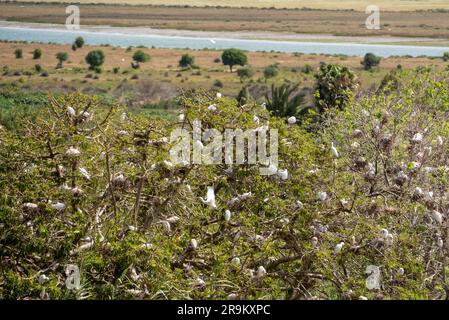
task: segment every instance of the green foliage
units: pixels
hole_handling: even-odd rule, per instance
[[[188,54],[183,54],[179,62],[179,66],[183,68],[190,67],[194,66],[195,62],[195,61],[194,57]]]
[[[442,57],[444,61],[449,61],[449,52],[444,52],[443,57]]]
[[[23,58],[23,50],[19,48],[16,48],[14,52],[16,59],[20,59]]]
[[[245,80],[253,77],[255,73],[253,69],[251,67],[247,66],[242,68],[241,68],[237,70],[237,75],[240,77],[241,81]]]
[[[0,109],[18,110],[24,104],[37,111],[33,117],[16,117],[14,128],[0,126],[0,257],[0,299],[220,299],[359,299],[360,295],[372,299],[445,299],[447,290],[447,253],[446,242],[449,177],[447,167],[449,132],[449,94],[448,73],[397,71],[396,77],[400,90],[384,90],[359,97],[348,96],[344,108],[328,108],[321,115],[321,131],[308,132],[303,125],[290,125],[252,101],[240,105],[235,99],[216,96],[215,92],[192,91],[183,95],[169,109],[178,107],[183,116],[174,122],[130,113],[120,105],[79,93],[47,99],[14,92],[0,95]],[[279,145],[279,169],[288,169],[288,179],[282,180],[279,175],[265,176],[260,174],[261,163],[232,165],[232,173],[226,164],[171,166],[169,153],[174,143],[169,138],[174,129],[189,128],[194,120],[200,120],[204,129],[239,129],[257,132],[264,126],[277,129]],[[286,113],[296,93],[295,87],[285,85],[273,88],[274,101],[282,101],[274,112]],[[72,292],[65,287],[66,264],[76,264],[81,270],[81,288]],[[371,291],[366,286],[366,268],[370,265],[380,266],[382,287]],[[200,200],[211,185],[215,190],[217,207],[213,209]],[[435,220],[434,211],[443,213],[442,224]],[[58,202],[65,204],[65,210],[58,211],[52,205]],[[81,152],[76,156],[67,155],[70,147]],[[336,254],[335,247],[341,241],[345,242],[342,250]],[[331,144],[338,150],[338,158],[331,152]],[[231,218],[225,219],[225,210],[230,210]],[[324,192],[327,198],[319,200],[318,194]],[[38,282],[43,273],[49,280]],[[261,266],[266,272],[257,274]],[[415,139],[419,132],[423,140]]]
[[[267,67],[263,70],[263,72],[265,79],[267,79],[275,77],[279,74],[279,70],[276,65],[272,65]]]
[[[33,59],[40,59],[42,55],[42,50],[40,48],[36,48],[33,52]]]
[[[381,59],[382,58],[377,56],[372,53],[367,53],[364,57],[364,58],[361,62],[361,63],[364,67],[365,70],[371,70],[373,66],[374,67],[378,65],[379,65]]]
[[[243,66],[247,64],[248,60],[246,55],[243,51],[239,49],[231,48],[232,49],[227,49],[223,51],[221,59],[224,65],[230,66],[229,67],[231,73],[233,70],[233,66],[238,65]]]
[[[316,76],[316,107],[321,114],[326,108],[343,108],[351,98],[353,91],[357,88],[358,84],[357,76],[348,68],[337,64],[321,64],[319,72]]]
[[[103,65],[105,59],[105,55],[103,51],[101,50],[94,50],[92,51],[91,51],[86,55],[85,60],[90,66],[89,69],[93,70],[97,67],[99,67],[102,65]]]
[[[85,42],[83,37],[80,36],[76,38],[74,42],[74,45],[78,48],[82,48],[84,46]]]
[[[143,63],[149,61],[151,59],[150,55],[141,50],[137,50],[133,55],[132,59],[138,63]]]
[[[267,101],[266,106],[267,110],[269,110],[272,115],[279,117],[288,117],[292,116],[299,117],[304,116],[309,109],[308,107],[303,106],[304,102],[304,94],[297,92],[299,85],[293,85],[285,83],[279,86],[272,84],[271,89],[271,99],[267,94],[266,99]]]
[[[34,67],[35,71],[39,73],[40,72],[43,70],[41,65],[39,64],[35,64]]]

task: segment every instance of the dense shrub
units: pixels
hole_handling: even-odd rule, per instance
[[[16,48],[14,52],[16,59],[20,59],[23,58],[23,50],[19,48]]]
[[[329,108],[321,115],[322,131],[312,132],[272,116],[256,103],[247,103],[242,107],[234,99],[216,96],[213,92],[193,92],[180,97],[181,117],[174,122],[126,113],[117,105],[78,94],[51,99],[34,120],[22,119],[18,131],[0,129],[0,235],[2,262],[0,266],[1,299],[61,298],[234,299],[388,299],[446,299],[448,286],[444,266],[448,263],[447,213],[449,209],[447,156],[449,151],[449,97],[448,72],[438,75],[421,72],[398,74],[402,90],[379,91],[356,99],[349,95],[344,108]],[[287,169],[289,174],[259,175],[260,164],[224,165],[174,165],[169,162],[170,134],[174,128],[187,127],[196,119],[201,121],[205,129],[239,129],[255,132],[266,126],[278,129],[279,164],[275,169]],[[75,264],[81,268],[82,286],[77,292],[65,289],[66,264]],[[216,197],[216,209],[200,201],[210,186]],[[367,281],[369,270],[379,270],[378,281]]]
[[[194,57],[188,54],[183,54],[179,62],[179,66],[183,68],[190,67],[191,67],[195,64],[195,60]]]
[[[42,50],[40,48],[36,48],[33,52],[33,59],[40,59],[42,55]]]
[[[91,51],[86,55],[85,60],[90,66],[89,69],[94,70],[102,65],[103,65],[105,59],[105,55],[103,51],[101,50],[94,50],[92,51]]]
[[[364,67],[365,70],[371,70],[373,66],[374,67],[378,65],[379,65],[381,58],[377,56],[372,53],[367,53],[364,57],[364,58],[361,62],[361,63]]]

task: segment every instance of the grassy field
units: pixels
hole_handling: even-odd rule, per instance
[[[73,52],[69,45],[8,43],[0,43],[0,68],[3,68],[3,73],[0,77],[0,86],[15,86],[26,91],[61,92],[70,92],[79,91],[89,94],[109,95],[126,102],[131,106],[151,108],[151,104],[171,99],[181,91],[197,88],[214,88],[226,94],[235,96],[244,85],[250,85],[252,94],[257,97],[263,97],[272,82],[279,83],[286,81],[301,83],[301,87],[308,93],[312,91],[315,81],[313,72],[305,73],[302,68],[308,64],[316,71],[321,62],[343,64],[355,71],[361,82],[361,89],[366,90],[377,87],[386,73],[400,65],[405,69],[411,69],[420,66],[433,66],[438,69],[444,69],[448,64],[441,59],[393,57],[382,60],[380,67],[371,72],[363,70],[359,57],[339,56],[251,52],[247,53],[250,66],[254,71],[254,77],[242,82],[236,72],[230,73],[228,67],[213,61],[221,56],[221,51],[206,50],[156,49],[142,49],[152,56],[151,62],[143,63],[138,71],[130,67],[131,58],[135,49],[129,50],[123,48],[86,46]],[[102,74],[96,75],[89,71],[84,59],[88,51],[101,48],[105,52],[106,58]],[[199,69],[182,69],[177,65],[183,53],[188,53],[195,57],[195,63]],[[280,72],[277,76],[266,81],[263,75],[264,68],[270,65],[277,65]],[[55,54],[62,51],[68,52],[69,58],[62,69],[56,69],[57,62]],[[35,48],[41,48],[43,53],[41,59],[33,60],[32,53]],[[44,71],[48,72],[48,77],[44,77],[33,69],[36,64],[40,64]],[[15,59],[14,52],[17,47],[23,49],[23,59]],[[120,68],[118,73],[112,72],[115,67]]]
[[[448,13],[439,11],[403,12],[388,11],[381,14],[381,30],[368,30],[365,26],[366,14],[362,11],[280,10],[249,8],[245,9],[229,8],[185,8],[157,6],[80,5],[81,25],[107,25],[125,27],[147,26],[156,28],[217,31],[256,31],[323,34],[329,34],[349,36],[385,36],[428,37],[449,39],[449,24]],[[0,20],[64,24],[66,19],[65,5],[59,4],[40,4],[6,3],[1,5]]]
[[[403,11],[424,10],[440,8],[449,9],[449,2],[445,0],[378,0],[374,2],[369,0],[321,0],[317,1],[311,0],[253,0],[240,1],[234,0],[194,0],[190,1],[180,0],[78,0],[74,1],[66,0],[59,1],[55,0],[43,0],[39,1],[33,0],[23,0],[27,2],[43,2],[80,3],[104,3],[141,5],[143,4],[175,6],[196,6],[200,7],[209,6],[242,7],[273,8],[308,8],[334,10],[353,10],[364,11],[368,5],[376,4],[382,9],[392,11]]]

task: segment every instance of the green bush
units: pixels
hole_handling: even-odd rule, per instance
[[[183,54],[179,62],[179,66],[183,68],[190,67],[194,66],[195,62],[195,61],[194,57],[188,54]]]
[[[16,48],[18,49],[14,49],[16,50],[14,51],[16,59],[20,59],[23,58],[23,50],[19,48]]]
[[[105,55],[103,51],[101,50],[95,50],[91,51],[86,55],[85,60],[89,65],[90,66],[89,69],[94,70],[102,65],[103,65],[105,59]]]
[[[40,48],[36,48],[33,52],[33,59],[40,59],[42,55],[42,50]]]
[[[265,79],[267,79],[275,77],[279,74],[279,70],[276,66],[272,65],[273,66],[269,66],[264,69],[263,72]]]
[[[381,58],[377,56],[372,53],[367,53],[364,57],[364,58],[361,62],[361,63],[364,67],[365,70],[371,70],[372,68],[373,67],[378,66],[381,60]]]

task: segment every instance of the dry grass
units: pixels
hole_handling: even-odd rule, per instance
[[[69,45],[0,43],[0,68],[7,65],[10,70],[32,70],[35,64],[39,64],[50,73],[50,77],[44,79],[37,74],[21,77],[30,88],[43,89],[54,87],[58,90],[62,88],[73,90],[95,90],[95,92],[111,92],[123,81],[135,81],[130,79],[133,74],[137,72],[139,76],[139,81],[150,79],[166,84],[166,91],[173,93],[178,89],[203,88],[211,88],[215,80],[219,80],[224,83],[224,88],[219,90],[226,94],[235,95],[243,85],[235,73],[229,73],[228,68],[220,63],[215,63],[214,59],[221,56],[221,51],[203,50],[198,51],[175,49],[142,49],[152,56],[151,61],[143,64],[138,72],[130,68],[132,52],[128,52],[122,48],[86,46],[74,52]],[[287,79],[294,82],[301,82],[303,87],[312,87],[314,80],[313,75],[306,75],[300,72],[292,72],[293,67],[298,69],[308,63],[316,69],[321,62],[336,63],[348,66],[355,71],[362,80],[362,88],[368,88],[379,83],[384,75],[399,64],[404,68],[408,69],[418,66],[434,65],[440,69],[445,68],[447,64],[441,59],[417,58],[388,58],[382,60],[380,69],[373,73],[362,70],[359,57],[346,57],[315,55],[296,55],[283,53],[273,53],[249,52],[248,57],[251,66],[255,69],[256,73],[252,80],[256,81],[263,78],[263,68],[272,64],[278,64],[281,71],[280,75],[272,81],[283,81]],[[90,72],[84,58],[88,51],[99,48],[103,49],[106,56],[103,73],[99,76],[100,80],[85,79],[85,75]],[[195,57],[196,64],[200,66],[200,75],[194,75],[198,70],[181,71],[178,67],[178,61],[183,53],[189,53]],[[69,53],[69,59],[64,65],[64,69],[54,70],[57,63],[55,56],[59,51],[65,51]],[[32,51],[36,48],[41,48],[43,52],[42,58],[38,60],[32,60]],[[0,76],[0,83],[17,81],[19,77]],[[23,59],[16,59],[13,52],[17,48],[23,48]],[[120,74],[111,73],[114,67],[120,67]]]
[[[449,9],[449,2],[446,0],[377,0],[373,2],[372,0],[279,0],[275,1],[271,0],[247,0],[243,1],[235,0],[193,0],[189,1],[181,0],[78,0],[74,1],[66,0],[59,1],[55,0],[21,0],[28,2],[51,2],[72,3],[76,2],[83,3],[119,4],[150,5],[184,6],[185,5],[202,7],[207,6],[245,7],[270,8],[270,7],[281,8],[308,8],[334,10],[348,9],[364,11],[367,6],[373,4],[377,5],[382,9],[390,11],[405,11],[424,10],[440,8]]]
[[[81,13],[81,24],[86,25],[143,26],[158,28],[218,31],[263,31],[301,33],[346,35],[355,35],[359,36],[374,35],[378,36],[385,35],[419,37],[449,38],[449,24],[448,13],[442,12],[383,12],[381,16],[382,30],[367,30],[364,24],[367,16],[364,12],[346,11],[247,9],[225,8],[184,8],[170,7],[134,6],[100,5],[81,5],[80,9]],[[57,23],[62,24],[66,21],[65,6],[56,4],[17,4],[9,3],[1,5],[0,19],[19,21]]]

